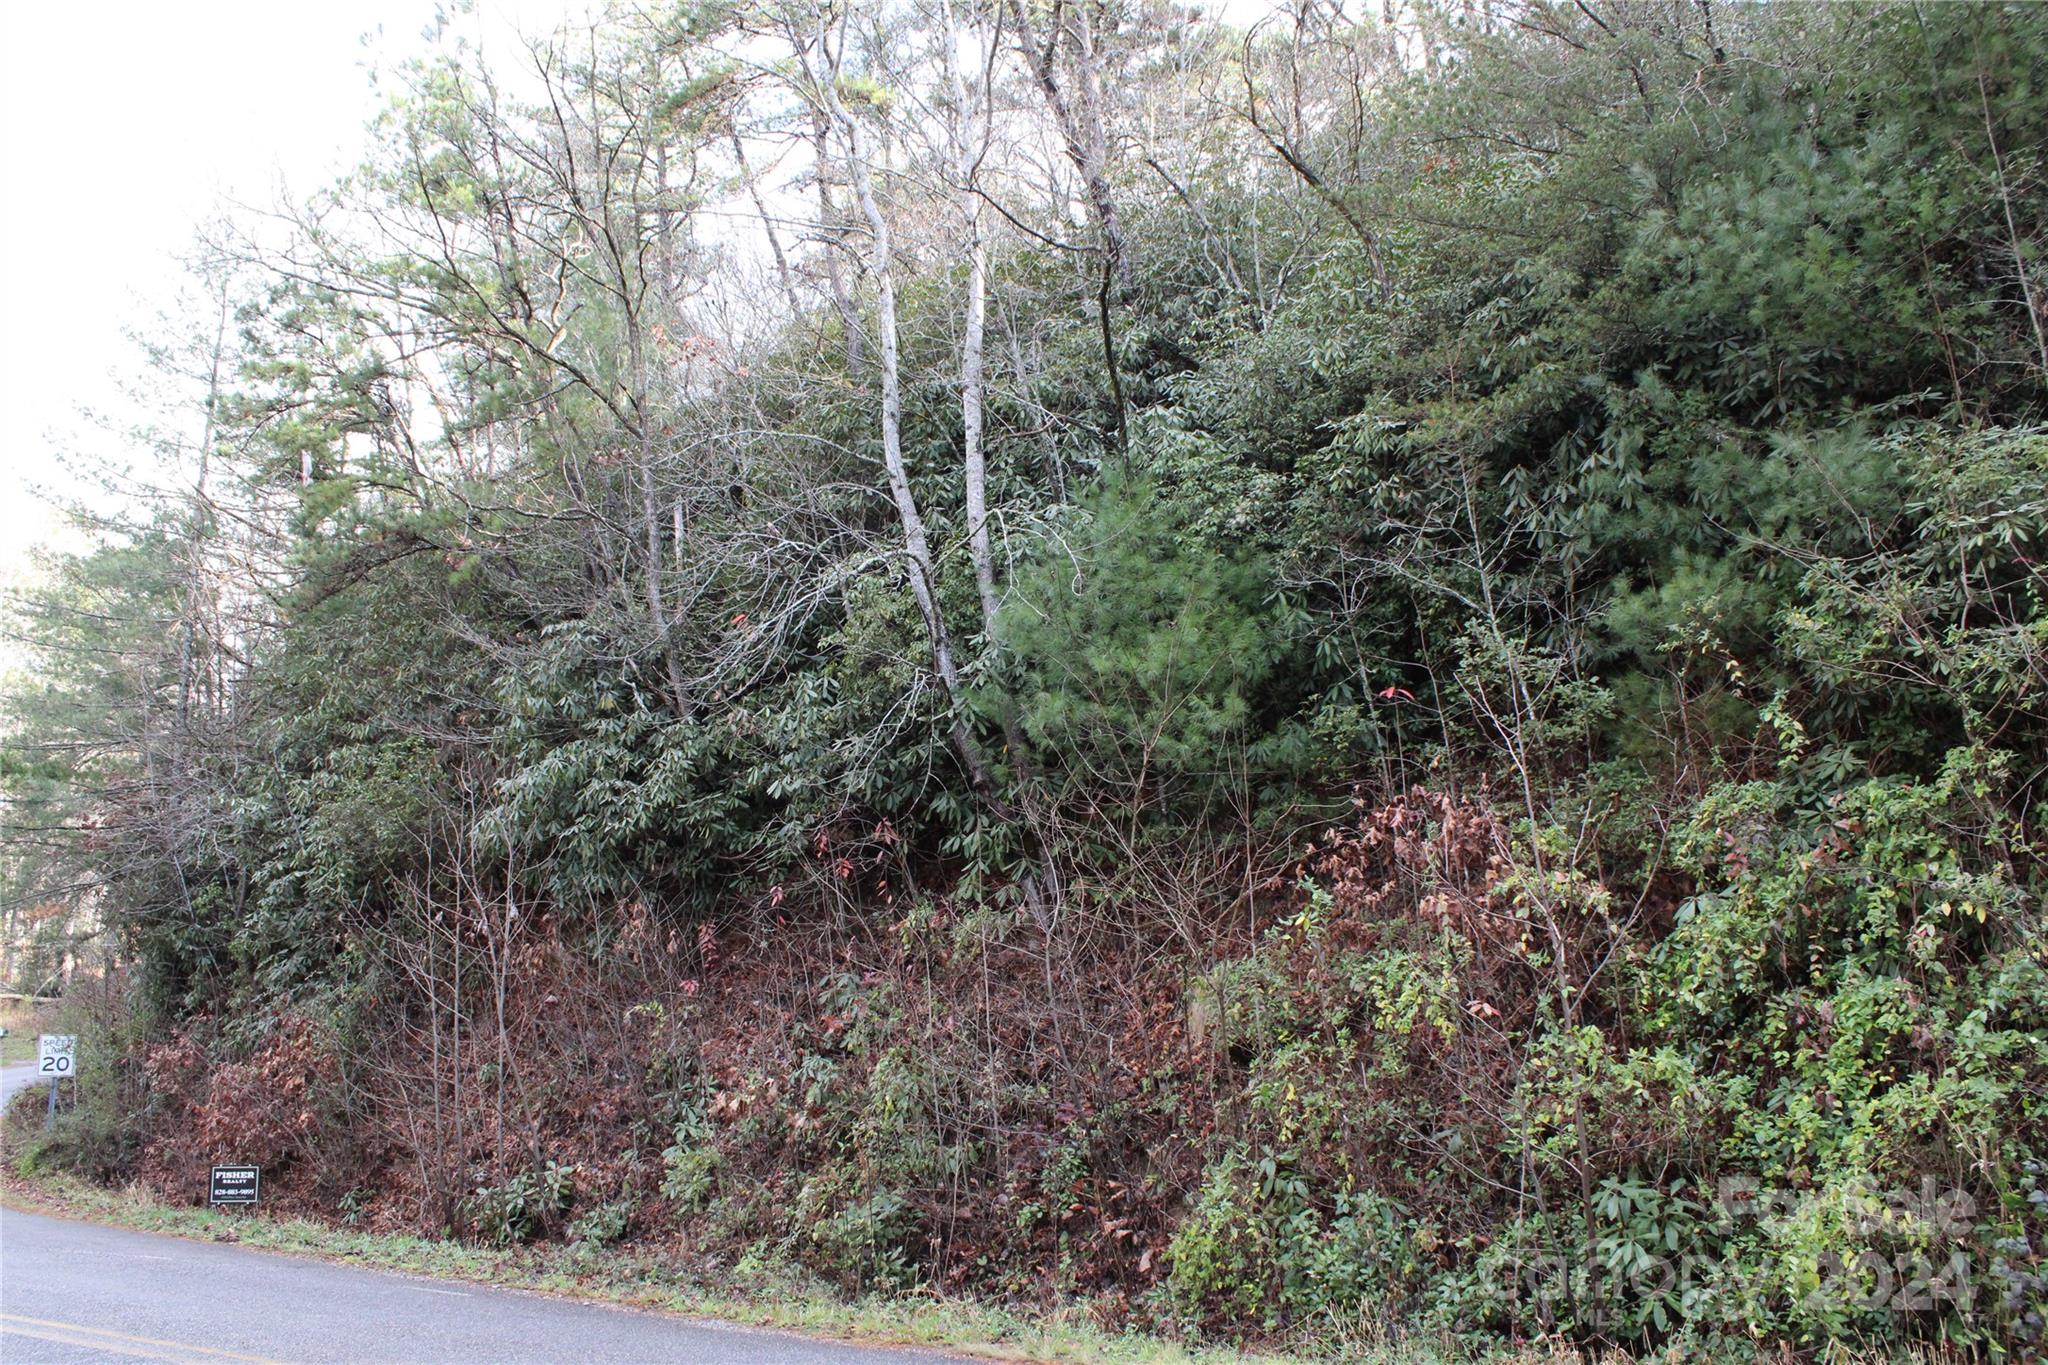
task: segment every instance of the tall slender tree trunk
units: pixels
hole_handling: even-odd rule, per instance
[[[687,716],[692,708],[677,654],[670,639],[671,625],[666,604],[663,578],[666,562],[663,545],[664,522],[656,474],[657,455],[653,433],[646,346],[638,314],[627,317],[629,363],[632,367],[634,430],[640,486],[644,566],[643,587],[645,605],[654,642],[661,653],[671,706],[678,716]]]
[[[735,125],[729,131],[731,144],[740,176],[762,224],[764,234],[771,251],[782,293],[794,319],[802,312],[792,272],[778,231],[745,153],[744,142]]]
[[[900,361],[890,225],[874,193],[865,138],[860,123],[848,114],[829,81],[814,81],[820,97],[848,146],[847,174],[870,235],[870,267],[877,283],[877,335],[881,380],[881,420],[886,474],[903,533],[913,596],[927,627],[935,671],[945,691],[951,715],[949,736],[975,786],[984,793],[993,790],[987,767],[964,721],[964,695],[950,637],[937,596],[937,578],[926,525],[916,502],[902,451]]]
[[[950,0],[941,0],[944,58],[954,103],[953,150],[963,226],[967,242],[968,276],[962,344],[960,388],[965,494],[970,550],[981,605],[985,637],[991,648],[995,645],[999,607],[990,536],[984,432],[985,346],[987,311],[987,254],[977,180],[980,151],[976,143],[980,125],[960,65],[957,20]]]
[[[215,337],[209,357],[209,372],[199,451],[199,468],[190,505],[193,522],[187,537],[184,593],[179,630],[177,740],[180,771],[184,769],[190,733],[193,695],[199,688],[199,620],[206,600],[204,550],[209,515],[208,492],[212,451],[217,435],[217,422],[226,331],[230,312],[226,291],[223,286]],[[214,672],[211,662],[204,665],[209,681]],[[205,689],[210,697],[213,690],[210,685]]]
[[[1109,185],[1107,139],[1098,42],[1083,0],[1074,5],[1073,55],[1078,99],[1071,99],[1060,81],[1056,60],[1067,7],[1064,0],[1055,3],[1047,34],[1039,41],[1022,0],[1008,0],[1009,12],[1018,31],[1018,42],[1061,136],[1067,154],[1079,173],[1120,298],[1128,299],[1133,292],[1134,264],[1114,193]]]
[[[848,378],[858,382],[865,366],[865,339],[859,312],[855,305],[840,254],[840,237],[845,227],[833,191],[832,166],[826,120],[821,113],[813,120],[814,151],[821,222],[829,240],[825,260],[828,290],[842,329],[844,362]]]
[[[2036,295],[2027,250],[2015,216],[2005,160],[1999,144],[1988,98],[1988,90],[1980,59],[1977,79],[1987,140],[1996,174],[1996,182],[2023,303],[2035,338],[2038,363],[2044,373],[2048,373],[2048,330],[2044,330],[2044,314],[2048,314],[2048,309]]]

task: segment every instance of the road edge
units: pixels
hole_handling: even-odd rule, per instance
[[[307,1218],[220,1211],[168,1204],[143,1191],[95,1186],[65,1173],[21,1171],[16,1140],[0,1144],[0,1206],[32,1214],[256,1251],[665,1316],[682,1321],[773,1333],[858,1348],[895,1348],[990,1362],[1060,1362],[1075,1365],[1190,1365],[1227,1361],[1239,1365],[1285,1358],[1193,1350],[1159,1338],[1104,1335],[1090,1324],[1004,1311],[976,1301],[927,1296],[842,1301],[797,1285],[764,1285],[760,1295],[724,1294],[682,1279],[658,1280],[635,1276],[656,1269],[651,1257],[619,1253],[577,1256],[568,1247],[486,1249],[451,1241],[358,1231]]]

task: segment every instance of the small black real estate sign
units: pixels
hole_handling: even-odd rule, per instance
[[[214,1205],[255,1205],[258,1201],[260,1182],[260,1168],[253,1165],[218,1165],[211,1168],[209,1204]]]

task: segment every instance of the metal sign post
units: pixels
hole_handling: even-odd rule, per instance
[[[57,1109],[59,1085],[62,1080],[75,1074],[76,1035],[40,1035],[38,1042],[38,1057],[37,1076],[47,1078],[48,1090],[46,1129],[54,1126]]]

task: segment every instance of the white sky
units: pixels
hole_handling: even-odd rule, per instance
[[[125,334],[168,305],[180,282],[177,256],[193,242],[195,228],[223,198],[269,204],[281,180],[304,194],[359,156],[377,100],[366,69],[423,50],[435,0],[119,0],[79,7],[29,0],[9,7],[6,69],[0,77],[0,128],[5,128],[0,180],[11,191],[0,225],[0,258],[8,262],[7,311],[0,339],[0,585],[15,581],[30,545],[52,538],[58,524],[29,488],[63,481],[56,457],[61,450],[107,446],[79,414],[84,408],[119,409],[117,376],[140,368]],[[546,28],[573,0],[482,0],[489,21]]]

